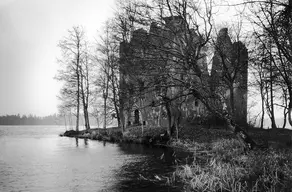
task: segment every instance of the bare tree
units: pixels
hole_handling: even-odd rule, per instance
[[[98,90],[102,92],[103,106],[102,105],[103,111],[103,127],[105,130],[107,126],[108,110],[109,106],[108,105],[109,87],[109,78],[107,78],[107,74],[109,70],[108,68],[103,61],[100,61],[98,58],[98,62],[101,62],[101,67],[100,72],[99,70],[100,75],[96,78],[98,78],[96,82],[99,88]]]
[[[105,26],[104,35],[100,37],[99,41],[97,44],[97,51],[95,59],[98,64],[99,68],[100,76],[99,75],[98,85],[102,91],[102,95],[103,99],[104,128],[106,127],[106,120],[109,115],[116,118],[118,122],[118,126],[121,127],[121,121],[119,107],[119,72],[118,74],[119,67],[118,63],[119,59],[119,49],[118,51],[119,45],[117,40],[116,40],[112,31],[112,26],[109,20]]]
[[[265,90],[266,84],[265,79],[267,79],[267,72],[264,66],[266,62],[264,58],[265,58],[264,55],[265,51],[260,44],[257,39],[254,39],[254,45],[256,48],[252,51],[251,52],[249,60],[252,64],[251,66],[250,64],[250,70],[253,76],[252,77],[252,81],[251,85],[256,87],[258,90],[260,94],[261,102],[261,111],[260,128],[263,130],[266,107],[265,109],[266,97],[266,92],[265,94],[266,88]]]
[[[285,86],[281,86],[282,92],[282,96],[281,94],[280,98],[282,102],[280,105],[277,105],[283,108],[283,118],[284,116],[283,121],[282,127],[283,129],[285,128],[287,123],[288,107],[288,102],[289,100],[288,95],[288,91],[286,87]]]
[[[63,89],[62,87],[61,94],[62,102],[65,102],[65,106],[72,106],[76,107],[76,131],[80,130],[79,129],[79,122],[80,100],[81,74],[80,67],[81,69],[81,64],[85,46],[84,41],[85,36],[84,32],[81,27],[74,27],[68,31],[68,35],[61,40],[58,45],[61,49],[62,54],[62,58],[58,60],[62,67],[58,72],[56,79],[64,82]],[[67,96],[69,99],[65,101],[64,100]]]
[[[254,25],[256,35],[262,39],[262,41],[267,40],[270,42],[267,44],[266,48],[270,55],[271,64],[278,72],[278,76],[282,79],[283,85],[287,88],[289,97],[288,111],[289,113],[289,122],[292,126],[292,117],[291,119],[292,111],[292,84],[291,77],[292,49],[291,44],[292,46],[292,24],[292,13],[291,9],[292,5],[292,0],[282,1],[278,1],[266,0],[264,1],[246,1],[245,3],[249,6],[251,13],[248,17]]]
[[[81,97],[82,101],[84,118],[85,122],[85,126],[87,130],[90,129],[89,116],[88,107],[89,109],[89,98],[91,94],[90,85],[92,84],[90,78],[91,78],[90,74],[91,68],[92,70],[91,64],[91,60],[89,56],[89,52],[88,52],[87,48],[85,48],[84,53],[80,67],[80,85]]]

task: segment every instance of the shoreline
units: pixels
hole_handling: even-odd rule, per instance
[[[144,136],[142,137],[141,127],[132,127],[122,134],[118,129],[107,129],[106,131],[102,129],[93,129],[86,131],[67,131],[62,136],[93,139],[116,143],[130,143],[150,145],[156,147],[165,147],[173,149],[175,151],[187,152],[191,154],[192,160],[190,164],[179,164],[173,174],[167,179],[171,185],[178,181],[182,181],[185,191],[222,191],[222,187],[225,191],[244,192],[256,190],[259,191],[285,191],[292,188],[292,151],[291,146],[292,144],[290,135],[292,134],[291,130],[263,130],[255,128],[248,130],[248,134],[250,134],[254,140],[260,143],[263,142],[268,144],[268,148],[264,149],[257,149],[246,151],[241,142],[237,139],[235,135],[224,129],[220,128],[207,129],[201,126],[192,125],[194,126],[184,127],[180,132],[180,140],[174,140],[164,139],[162,134],[166,128],[154,128],[144,129]]]
[[[156,134],[146,134],[143,136],[139,135],[139,134],[128,131],[127,131],[123,134],[119,128],[115,127],[113,128],[108,128],[105,130],[101,128],[93,128],[88,130],[76,131],[72,130],[59,134],[59,136],[64,137],[73,137],[83,139],[89,139],[93,140],[104,141],[114,143],[131,143],[149,145],[163,147],[170,147],[172,146],[166,144],[169,140],[168,136],[167,138],[164,133]],[[137,127],[133,127],[134,130]]]
[[[235,135],[229,131],[221,127],[209,129],[201,126],[192,126],[186,127],[180,131],[180,138],[177,140],[169,138],[166,133],[167,127],[156,127],[144,128],[144,132],[142,135],[141,127],[139,126],[128,127],[123,134],[119,127],[111,127],[106,129],[100,128],[92,128],[88,130],[82,130],[78,131],[72,130],[65,131],[64,133],[59,134],[59,136],[72,137],[102,141],[114,143],[130,143],[141,144],[164,147],[169,147],[178,149],[183,151],[194,152],[198,149],[199,145],[209,143],[220,140],[225,139],[236,139]],[[292,130],[283,129],[279,129],[274,132],[272,132],[276,130],[270,130],[255,128],[253,128],[247,131],[251,136],[257,143],[265,143],[269,146],[275,148],[283,147],[284,148],[292,146]]]

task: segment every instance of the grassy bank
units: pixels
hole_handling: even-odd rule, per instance
[[[116,128],[110,128],[106,129],[96,128],[88,130],[77,131],[71,130],[66,132],[62,134],[59,135],[62,136],[73,137],[82,138],[86,138],[94,140],[99,140],[111,142],[121,142],[132,143],[147,144],[151,144],[155,145],[156,144],[161,143],[165,144],[169,139],[170,138],[164,137],[164,134],[166,130],[166,128],[145,128],[142,134],[142,130],[139,126],[137,127],[130,127],[123,133],[122,133],[120,128],[114,127]]]
[[[62,136],[70,137],[85,138],[95,140],[113,142],[121,142],[123,139],[122,133],[118,127],[112,127],[114,128],[107,129],[95,128],[87,130],[78,131],[72,130],[67,131],[64,133],[59,135]]]
[[[267,143],[269,148],[262,150],[245,151],[243,144],[228,131],[223,129],[206,129],[197,127],[196,129],[188,130],[183,130],[189,134],[182,135],[180,140],[172,141],[170,145],[180,147],[188,150],[194,152],[194,160],[192,164],[178,166],[176,171],[172,178],[172,181],[179,180],[185,184],[186,191],[231,191],[235,192],[248,191],[290,191],[292,188],[292,158],[291,139],[288,130],[268,131],[269,130],[250,129],[249,133],[258,143]]]
[[[213,142],[204,144],[195,143],[191,144],[193,149],[197,149],[194,152],[194,162],[190,165],[179,166],[176,171],[173,180],[179,179],[183,181],[188,191],[253,191],[289,191],[292,187],[292,149],[276,149],[272,148],[265,150],[257,150],[246,153],[244,152],[242,144],[236,139],[221,139]]]

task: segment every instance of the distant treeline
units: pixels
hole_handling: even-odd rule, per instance
[[[19,114],[17,115],[10,115],[0,116],[0,125],[59,125],[65,123],[60,120],[60,116],[56,115],[57,114],[41,117],[40,117],[33,115],[27,115],[29,116],[24,115],[20,116]]]

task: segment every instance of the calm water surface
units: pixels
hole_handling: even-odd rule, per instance
[[[140,145],[120,144],[113,144],[96,141],[62,137],[57,136],[59,133],[64,132],[64,128],[51,126],[0,126],[0,192],[7,192],[14,191],[33,192],[78,191],[182,191],[181,188],[167,186],[164,181],[159,181],[154,179],[154,175],[166,175],[174,171],[175,167],[171,156],[173,152],[168,149],[154,148]],[[141,179],[144,177],[151,180]]]

